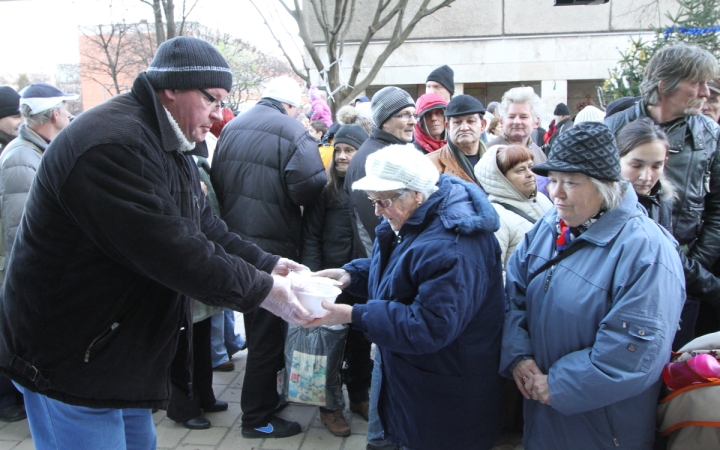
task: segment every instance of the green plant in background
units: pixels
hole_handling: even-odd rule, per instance
[[[667,27],[654,29],[655,36],[645,41],[641,38],[631,38],[631,43],[627,51],[620,53],[621,57],[615,68],[611,69],[609,75],[602,88],[604,101],[608,102],[618,98],[640,95],[639,87],[647,63],[660,48],[680,42],[697,45],[711,52],[720,60],[720,0],[677,0],[680,10],[674,15],[669,11],[665,14],[672,24]]]

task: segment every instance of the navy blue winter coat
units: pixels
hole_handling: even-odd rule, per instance
[[[368,339],[377,344],[382,356],[383,375],[379,411],[387,438],[412,449],[489,449],[496,440],[502,425],[502,381],[498,374],[504,304],[502,265],[499,246],[493,234],[499,227],[499,218],[483,192],[476,186],[451,176],[440,175],[439,189],[424,202],[403,225],[397,236],[385,220],[377,228],[372,257],[356,260],[343,267],[350,273],[352,282],[347,290],[352,294],[368,298],[367,304],[353,306],[352,325],[363,330]]]

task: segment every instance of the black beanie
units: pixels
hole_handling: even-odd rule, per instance
[[[166,41],[160,45],[154,58],[147,69],[147,77],[154,89],[182,89],[187,90],[209,88],[222,88],[230,92],[232,85],[232,74],[228,64],[221,54],[210,44],[200,39],[186,36],[181,36]]]
[[[542,176],[548,176],[548,171],[563,172],[579,172],[596,179],[601,180],[620,181],[620,167],[619,154],[614,136],[609,127],[603,123],[595,122],[582,122],[571,127],[563,133],[553,142],[550,154],[547,161],[531,168],[533,172]]]
[[[19,108],[20,96],[12,87],[8,86],[0,86],[0,119],[9,116],[20,114]]]
[[[563,103],[558,103],[553,113],[556,116],[568,116],[570,115],[570,111],[567,105]]]
[[[347,144],[353,147],[357,150],[369,137],[366,131],[360,125],[354,124],[349,124],[345,125],[342,125],[338,131],[335,134],[333,143],[335,144],[342,143]]]
[[[454,72],[448,65],[444,65],[440,67],[433,70],[427,78],[426,82],[430,81],[434,81],[440,84],[444,87],[453,95],[455,86],[454,83]]]

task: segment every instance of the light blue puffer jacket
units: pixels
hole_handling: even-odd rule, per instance
[[[669,361],[671,346],[685,298],[683,270],[672,237],[638,210],[636,193],[627,187],[623,199],[618,207],[605,213],[595,224],[568,247],[587,239],[585,247],[533,278],[528,278],[555,254],[557,212],[553,209],[537,222],[511,257],[507,266],[506,289],[509,305],[504,324],[501,374],[511,378],[514,365],[525,356],[534,358],[540,370],[547,374],[551,395],[551,407],[532,400],[525,400],[524,411],[525,420],[524,443],[526,450],[547,449],[651,449],[653,445],[660,374],[663,366]]]

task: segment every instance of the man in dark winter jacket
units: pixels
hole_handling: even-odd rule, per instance
[[[300,324],[310,317],[291,292],[289,281],[280,275],[298,265],[267,253],[229,232],[225,224],[214,216],[202,192],[192,154],[208,156],[204,139],[213,122],[221,119],[222,102],[233,84],[230,69],[218,51],[202,40],[180,36],[161,44],[149,68],[135,79],[132,90],[84,113],[59,133],[45,151],[32,186],[10,258],[0,306],[0,372],[10,377],[23,392],[33,440],[36,448],[93,449],[117,448],[142,449],[155,448],[157,440],[150,409],[167,409],[171,371],[173,385],[191,392],[191,350],[187,362],[170,367],[178,346],[189,348],[188,338],[179,340],[180,328],[192,331],[192,299],[249,313],[260,305]]]
[[[545,154],[549,156],[553,142],[557,139],[559,135],[565,132],[573,126],[574,124],[570,116],[570,111],[567,105],[563,103],[557,104],[553,113],[554,117],[553,123],[554,127],[554,131],[546,143],[542,144],[535,143],[540,146]]]
[[[375,209],[362,191],[353,191],[351,187],[353,183],[365,176],[365,165],[367,157],[378,150],[392,144],[404,144],[412,142],[414,128],[417,121],[415,114],[415,102],[407,92],[397,87],[390,86],[382,89],[375,94],[371,101],[371,107],[374,125],[369,139],[365,141],[353,158],[348,169],[345,179],[344,189],[348,193],[355,236],[355,245],[356,257],[366,257],[370,255],[375,237],[375,229],[380,222],[379,218],[375,214]]]
[[[316,142],[294,117],[300,101],[300,89],[297,83],[287,76],[271,80],[258,104],[226,125],[220,136],[211,171],[211,179],[221,206],[223,218],[231,229],[266,251],[293,259],[298,259],[301,245],[301,207],[311,204],[321,193],[327,179]],[[286,437],[301,433],[299,423],[286,421],[274,415],[279,399],[276,388],[277,372],[284,367],[285,322],[261,309],[243,315],[247,335],[248,355],[241,400],[242,416],[242,435],[247,438]]]
[[[711,53],[694,46],[679,44],[661,49],[648,63],[640,88],[643,99],[625,110],[605,119],[605,123],[616,133],[627,123],[648,116],[665,131],[670,141],[670,153],[665,168],[665,176],[678,188],[679,195],[674,205],[672,221],[674,228],[673,235],[687,255],[689,264],[701,264],[706,268],[711,268],[720,255],[720,148],[720,128],[700,112],[709,94],[708,83],[717,73],[717,61]],[[677,349],[692,339],[700,308],[700,299],[687,298],[682,314],[680,328],[676,335],[673,348]],[[717,317],[714,311],[710,314],[701,314],[704,318]],[[703,299],[717,304],[717,299]],[[716,330],[704,329],[701,334]]]

